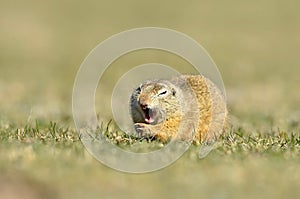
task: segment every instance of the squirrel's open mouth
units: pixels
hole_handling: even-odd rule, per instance
[[[142,109],[144,114],[145,120],[146,123],[149,124],[153,124],[155,120],[154,119],[154,113],[152,109],[147,107],[143,107]]]

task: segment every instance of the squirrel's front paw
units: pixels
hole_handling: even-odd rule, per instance
[[[151,126],[147,124],[143,123],[138,123],[134,124],[135,129],[137,133],[137,137],[140,138],[147,138],[154,137],[155,135],[155,133],[151,130]]]

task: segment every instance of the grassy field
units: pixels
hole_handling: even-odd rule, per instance
[[[13,195],[18,198],[125,198],[294,198],[299,195],[300,171],[300,108],[299,75],[300,17],[298,1],[241,1],[207,2],[193,1],[187,2],[167,1],[104,1],[96,2],[52,1],[41,3],[29,0],[16,3],[0,0],[0,175],[0,198],[8,198]],[[71,107],[73,83],[78,69],[86,55],[99,43],[113,34],[132,28],[146,26],[156,26],[174,29],[189,35],[203,45],[217,64],[222,75],[226,88],[230,113],[230,124],[228,130],[209,155],[203,159],[196,157],[200,146],[192,146],[180,159],[170,166],[160,171],[144,174],[128,174],[115,171],[101,164],[88,153],[81,143],[74,126]],[[109,98],[111,87],[116,79],[129,67],[148,62],[157,62],[181,68],[187,64],[172,55],[155,51],[144,51],[127,55],[114,62],[99,86],[96,99]],[[107,106],[98,102],[97,107]]]

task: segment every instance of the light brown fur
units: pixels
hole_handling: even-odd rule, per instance
[[[226,123],[227,113],[226,103],[224,98],[219,89],[208,79],[201,75],[181,75],[181,76],[168,80],[152,80],[144,82],[141,86],[134,91],[131,97],[130,109],[132,118],[137,132],[140,137],[154,137],[163,142],[166,142],[175,136],[179,130],[182,121],[194,120],[194,122],[187,122],[186,133],[181,134],[181,139],[189,139],[183,136],[193,131],[193,124],[198,125],[194,138],[194,142],[198,143],[207,140],[211,140],[218,137],[222,132]]]

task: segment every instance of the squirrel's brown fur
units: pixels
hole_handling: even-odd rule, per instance
[[[179,130],[184,131],[180,137],[186,139],[185,134],[191,133],[195,130],[194,142],[198,143],[218,137],[222,132],[226,123],[227,113],[225,98],[219,89],[208,79],[201,75],[181,75],[181,76],[168,80],[149,80],[145,82],[132,93],[130,104],[131,115],[137,132],[140,137],[154,137],[163,142],[165,142],[172,138],[177,134]],[[186,126],[180,126],[183,121]],[[197,125],[197,129],[192,129]]]

